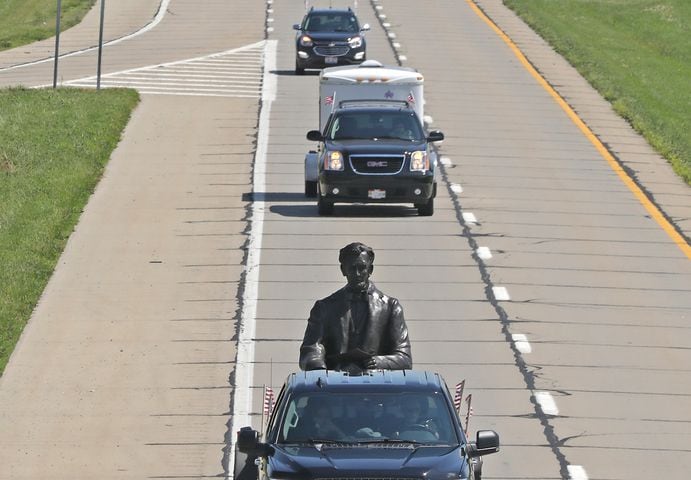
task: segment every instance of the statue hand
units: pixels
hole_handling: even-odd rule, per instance
[[[375,356],[371,356],[363,362],[365,369],[377,369],[378,367],[377,357]]]

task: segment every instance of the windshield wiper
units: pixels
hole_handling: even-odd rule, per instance
[[[378,438],[374,438],[355,442],[358,444],[366,444],[387,443],[392,444],[399,443],[413,445],[424,445],[425,443],[413,440],[399,439],[393,439],[386,437],[382,437]]]

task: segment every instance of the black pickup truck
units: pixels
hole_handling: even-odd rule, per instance
[[[426,135],[414,110],[406,102],[354,100],[341,102],[329,118],[323,132],[314,130],[307,133],[307,139],[319,142],[318,179],[315,186],[317,199],[318,213],[322,215],[332,215],[335,203],[412,203],[417,209],[419,215],[428,216],[433,215],[436,190],[435,168],[436,159],[430,143],[443,140],[443,134],[435,130]]]
[[[263,435],[249,427],[241,428],[237,436],[234,474],[236,480],[367,479],[480,480],[482,465],[481,456],[497,452],[499,448],[499,436],[492,430],[477,431],[476,441],[468,441],[446,384],[438,374],[425,371],[370,371],[360,376],[351,376],[344,372],[320,370],[294,373],[287,378],[266,425]]]

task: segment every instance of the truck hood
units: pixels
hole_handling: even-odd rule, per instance
[[[364,140],[360,139],[354,140],[330,141],[326,147],[331,150],[338,150],[346,154],[402,154],[419,150],[426,150],[427,144],[424,142],[415,142],[400,140],[388,139],[387,138],[375,140]]]
[[[407,445],[395,446],[387,444],[364,446],[343,446],[333,447],[326,445],[322,447],[305,445],[276,447],[273,455],[268,459],[269,475],[275,478],[318,478],[341,477],[414,477],[432,479],[448,478],[448,472],[458,474],[469,469],[459,446],[420,447],[414,448]]]

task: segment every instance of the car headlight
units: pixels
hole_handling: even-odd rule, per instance
[[[328,151],[325,153],[324,168],[325,170],[340,171],[344,170],[343,156],[340,151]]]
[[[359,35],[348,40],[349,46],[352,48],[358,48],[362,46],[362,39]]]
[[[425,171],[429,170],[429,157],[426,151],[414,151],[411,155],[411,160],[410,167],[411,171]]]
[[[301,46],[306,47],[311,47],[313,44],[312,38],[306,35],[302,35],[304,36],[301,36],[299,42]]]

